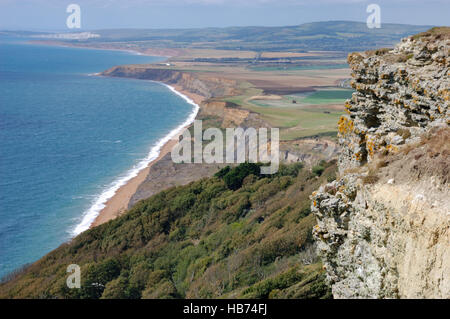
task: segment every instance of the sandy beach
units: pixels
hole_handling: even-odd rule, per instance
[[[105,207],[101,210],[91,225],[90,228],[94,227],[109,221],[119,216],[127,211],[129,202],[131,198],[135,193],[141,183],[145,180],[153,165],[171,151],[174,146],[177,142],[179,137],[183,132],[186,129],[191,125],[189,124],[177,132],[175,136],[171,138],[168,142],[164,144],[160,150],[157,158],[151,162],[134,177],[116,191],[116,193],[105,203]],[[200,106],[205,97],[187,91],[175,84],[172,88],[193,101],[199,106]]]

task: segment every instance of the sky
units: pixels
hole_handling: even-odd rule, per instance
[[[118,28],[190,28],[240,26],[273,26],[296,25],[309,22],[337,20],[365,21],[370,14],[365,11],[370,3],[379,4],[381,11],[381,23],[394,23],[424,25],[449,25],[450,0],[287,0],[0,0],[0,30],[63,31],[75,31],[66,27],[66,18],[71,15],[65,11],[69,4],[78,4],[81,9],[81,30],[88,30]]]

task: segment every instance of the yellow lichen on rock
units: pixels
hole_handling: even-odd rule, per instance
[[[338,123],[338,130],[340,134],[344,135],[349,133],[353,131],[354,127],[354,125],[353,121],[349,119],[345,116],[341,116]]]

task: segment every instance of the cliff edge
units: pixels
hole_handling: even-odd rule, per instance
[[[335,298],[450,298],[450,232],[449,159],[450,150],[449,107],[450,93],[449,69],[450,27],[441,27],[404,39],[395,48],[349,54],[348,61],[352,69],[352,86],[357,90],[346,104],[347,113],[339,121],[339,143],[342,149],[339,159],[339,175],[336,180],[323,186],[311,196],[312,210],[318,220],[313,232]]]

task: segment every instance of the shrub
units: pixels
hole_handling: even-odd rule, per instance
[[[278,172],[274,175],[279,176],[286,176],[297,177],[299,172],[303,167],[303,164],[298,162],[293,164],[287,165],[284,164],[280,165]]]
[[[231,167],[229,166],[227,166],[223,168],[216,173],[215,174],[214,176],[219,178],[223,178],[231,169]]]
[[[267,298],[272,291],[281,289],[289,286],[301,280],[303,274],[295,267],[286,272],[279,275],[275,277],[267,279],[252,286],[245,290],[242,294],[246,297],[253,298]]]
[[[125,299],[128,297],[126,293],[127,287],[128,282],[126,278],[122,276],[119,277],[107,283],[101,297],[103,299]]]
[[[182,196],[178,196],[173,200],[171,205],[171,209],[175,211],[186,211],[194,204],[196,200],[196,196],[195,195],[191,193],[186,193],[188,194],[183,194]]]
[[[97,264],[92,264],[88,267],[86,272],[85,279],[81,286],[81,298],[96,299],[100,298],[102,295],[106,284],[114,279],[119,276],[121,269],[121,265],[116,259],[112,258],[106,260],[101,263]]]
[[[311,210],[309,206],[304,208],[300,211],[299,215],[299,219],[301,219],[307,216],[311,213]]]
[[[230,169],[224,176],[223,174],[223,179],[228,188],[232,190],[238,190],[242,185],[244,180],[248,175],[252,174],[256,176],[260,176],[260,165],[253,163],[249,163],[245,162],[234,168]]]
[[[375,184],[379,179],[379,177],[375,175],[370,175],[370,174],[362,178],[364,184]]]
[[[312,168],[312,170],[313,174],[317,176],[321,176],[325,169],[325,167],[321,165],[317,165]]]

